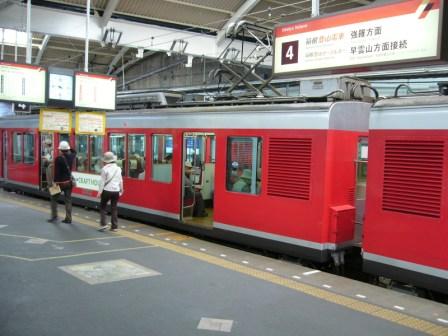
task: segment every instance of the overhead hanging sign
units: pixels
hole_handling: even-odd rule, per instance
[[[22,102],[40,104],[46,104],[46,76],[47,70],[43,67],[26,64],[20,64],[4,62],[0,61],[0,100],[16,102]]]
[[[40,109],[39,130],[43,132],[71,133],[72,125],[72,116],[71,112],[67,110],[49,109]]]
[[[76,112],[76,126],[75,130],[76,134],[105,135],[106,121],[106,114],[103,112]]]
[[[81,72],[75,72],[75,108],[87,108],[99,110],[114,110],[116,102],[116,77],[104,75]]]
[[[442,0],[401,0],[345,13],[327,16],[279,26],[275,29],[274,58],[274,74],[296,73],[347,68],[364,67],[383,65],[434,60],[441,60],[441,44],[443,9],[444,4]]]

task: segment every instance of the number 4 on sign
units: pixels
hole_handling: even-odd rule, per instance
[[[292,45],[290,45],[287,50],[286,54],[286,58],[290,59],[288,60],[293,60],[294,56],[294,52],[293,49],[294,49]]]
[[[286,42],[282,44],[282,54],[281,65],[288,64],[298,63],[299,42],[300,41],[292,41],[290,42]]]

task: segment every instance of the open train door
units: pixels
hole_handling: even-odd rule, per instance
[[[182,216],[181,220],[186,224],[200,226],[206,228],[212,229],[213,225],[213,203],[214,187],[215,165],[215,143],[216,139],[215,134],[211,133],[195,132],[184,133],[183,139],[182,188],[182,210],[181,212]]]
[[[355,224],[355,234],[354,243],[361,247],[362,243],[363,226],[365,209],[366,193],[367,168],[368,162],[368,137],[360,137],[358,144],[358,153],[356,162],[356,181],[355,204],[356,211]]]
[[[54,155],[54,134],[50,133],[40,133],[40,154],[39,158],[40,176],[40,189],[43,190],[48,187],[47,176],[46,171],[48,166],[53,159]]]
[[[1,143],[0,156],[2,161],[1,165],[0,174],[0,178],[3,179],[7,179],[8,175],[8,166],[7,157],[8,149],[7,151],[8,145],[8,131],[4,130],[1,135]]]

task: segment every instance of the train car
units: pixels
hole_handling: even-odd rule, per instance
[[[61,140],[68,140],[78,153],[74,169],[77,185],[73,192],[74,201],[82,204],[97,205],[96,193],[99,177],[100,159],[103,152],[110,150],[117,154],[117,163],[123,168],[125,192],[120,201],[119,214],[166,225],[179,229],[320,262],[330,261],[332,256],[340,263],[340,252],[352,245],[354,237],[356,166],[360,145],[365,142],[370,104],[351,101],[335,102],[186,107],[108,113],[106,136],[38,133],[38,116],[0,118],[0,126],[3,152],[2,175],[5,187],[44,194],[45,182],[44,172],[46,143],[56,144]],[[185,189],[186,172],[183,165],[187,160],[193,167],[193,174],[189,176],[206,205],[206,213],[197,215],[194,210],[198,199],[187,199]],[[51,156],[57,155],[53,146]]]
[[[365,215],[363,249],[364,271],[448,294],[448,191],[447,187],[448,183],[448,96],[422,96],[388,99],[377,102],[371,112],[369,130],[369,165],[367,183],[367,197]]]

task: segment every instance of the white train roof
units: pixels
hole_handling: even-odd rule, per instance
[[[369,124],[369,129],[380,129],[425,130],[444,130],[448,129],[448,96],[422,96],[404,97],[385,99],[378,102],[372,107]]]
[[[335,102],[333,103],[309,103],[287,104],[243,105],[228,106],[171,108],[112,112],[107,114],[106,128],[163,128],[167,129],[180,128],[209,129],[309,129],[367,131],[369,114],[370,104],[359,102]],[[0,128],[37,128],[38,115],[25,117],[12,117],[0,119]]]

